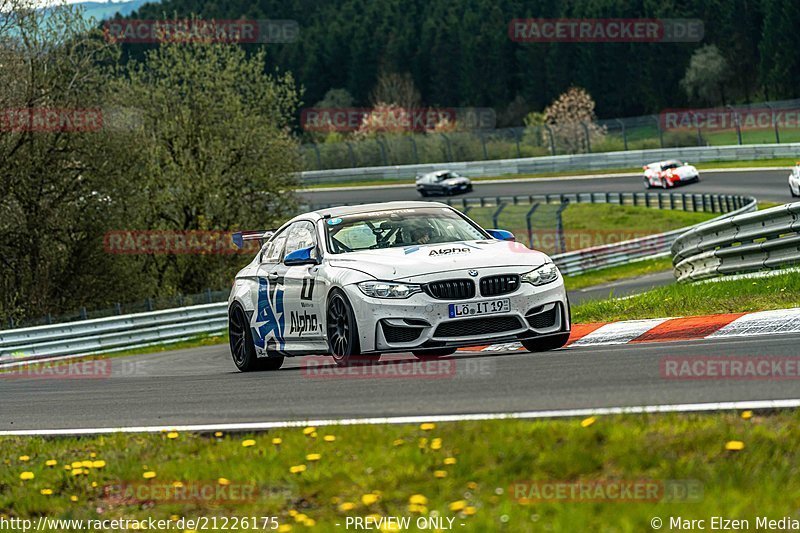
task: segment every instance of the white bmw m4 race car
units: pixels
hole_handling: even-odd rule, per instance
[[[653,163],[643,166],[645,188],[649,189],[654,187],[671,188],[682,184],[700,181],[698,170],[692,165],[675,160],[667,160]]]
[[[452,207],[434,202],[395,202],[323,209],[299,215],[274,232],[249,264],[237,274],[229,300],[230,347],[235,364],[241,371],[278,369],[287,355],[331,355],[338,365],[347,365],[363,356],[374,357],[387,352],[411,352],[419,358],[449,356],[457,347],[518,340],[529,351],[551,350],[565,345],[571,332],[569,306],[561,274],[549,257],[515,242],[510,231],[485,230]],[[261,231],[234,235],[234,242],[265,236]]]

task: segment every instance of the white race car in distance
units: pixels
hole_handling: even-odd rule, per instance
[[[798,162],[791,172],[789,176],[789,184],[790,192],[792,197],[800,197],[800,162]]]
[[[570,312],[562,275],[549,257],[513,241],[512,233],[501,230],[484,230],[466,216],[445,204],[430,202],[395,202],[330,208],[298,215],[269,236],[260,231],[234,234],[234,242],[265,237],[269,239],[248,265],[236,275],[228,306],[231,356],[241,371],[279,369],[286,355],[331,355],[338,365],[346,365],[363,355],[375,357],[388,352],[411,352],[420,358],[448,356],[461,346],[518,341],[529,351],[551,350],[565,345],[570,335]]]
[[[700,181],[698,170],[692,165],[675,160],[667,160],[650,164],[643,166],[644,174],[644,183],[646,188],[649,189],[654,187],[669,188],[682,184]]]

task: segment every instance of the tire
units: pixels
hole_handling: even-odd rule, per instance
[[[429,195],[427,191],[425,190],[420,190],[419,192],[422,197],[428,197]]]
[[[790,185],[789,190],[790,188],[790,193],[791,197],[796,197],[800,196],[800,195],[794,193],[794,191],[792,187]],[[799,188],[800,190],[800,187]]]
[[[645,189],[652,189],[652,186],[649,180],[647,179],[645,179],[644,182]]]
[[[240,304],[234,302],[229,311],[229,341],[231,353],[234,363],[241,372],[260,371],[268,371],[280,369],[284,361],[284,356],[272,356],[264,358],[257,358],[250,327],[243,308]]]
[[[412,354],[419,359],[437,359],[451,355],[456,352],[456,348],[438,348],[436,349],[432,349],[412,351]]]
[[[329,352],[338,366],[348,366],[355,362],[363,362],[367,360],[375,360],[375,357],[361,357],[357,325],[352,308],[344,293],[338,289],[333,289],[329,295],[326,313],[326,328]]]
[[[563,347],[568,341],[570,333],[566,332],[538,339],[528,339],[520,341],[524,348],[530,352],[540,352],[547,351]]]

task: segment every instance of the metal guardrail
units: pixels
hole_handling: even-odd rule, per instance
[[[693,281],[719,276],[782,268],[800,263],[800,201],[752,213],[728,216],[696,226],[676,239],[671,248],[675,275],[678,281]]]
[[[0,369],[5,364],[46,358],[110,352],[182,340],[200,334],[220,332],[227,328],[227,303],[217,303],[83,321],[0,331]],[[464,205],[475,204],[485,206],[499,205],[504,202],[530,204],[536,202],[561,203],[607,203],[669,209],[725,213],[714,221],[729,220],[731,215],[755,209],[756,199],[749,197],[728,195],[637,192],[633,193],[582,193],[463,199]],[[551,256],[564,274],[570,275],[669,253],[673,242],[688,229],[683,229]]]
[[[227,302],[195,306],[82,321],[0,331],[0,367],[8,362],[74,355],[83,355],[101,352],[105,353],[147,346],[160,343],[180,341],[201,334],[222,331],[227,327]]]
[[[507,175],[579,170],[585,171],[622,168],[640,169],[642,165],[661,160],[672,159],[694,162],[773,159],[778,158],[795,158],[800,148],[800,143],[781,144],[714,146],[670,148],[523,158],[511,159],[371,167],[305,171],[300,173],[302,182],[307,185],[355,181],[400,179],[412,179],[415,175],[445,168],[458,172],[469,177],[486,177]]]

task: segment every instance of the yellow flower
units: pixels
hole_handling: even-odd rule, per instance
[[[178,432],[174,431],[167,433],[167,438],[172,439],[177,439],[179,435],[178,436]]]
[[[95,468],[100,469],[105,467],[106,466],[106,462],[103,460],[97,460],[92,462],[92,467]]]
[[[395,447],[403,445],[406,442],[402,439],[395,439],[393,442],[393,446],[395,446]]]
[[[230,485],[230,481],[227,479],[223,477],[219,477],[217,481],[220,486],[226,486]]]
[[[294,517],[295,521],[298,522],[303,522],[308,518],[305,514],[301,513],[297,513]]]
[[[170,519],[170,521],[176,522],[181,518],[177,515],[171,515],[169,519]]]
[[[585,419],[581,421],[581,426],[585,428],[590,426],[593,425],[596,421],[596,417],[592,416]]]
[[[19,461],[24,462],[26,462],[30,460],[30,457],[26,455],[22,455],[24,456],[19,456]]]
[[[93,488],[96,488],[98,486],[97,482],[93,481],[91,484],[92,489]]]
[[[35,476],[33,472],[25,471],[27,472],[22,472],[19,476],[21,480],[25,481],[26,480],[30,480],[34,479]]]
[[[408,507],[408,511],[412,513],[424,514],[428,514],[428,510],[425,505],[415,504],[410,504]]]
[[[290,509],[288,512],[289,516],[294,517],[298,514],[298,511],[294,510],[295,509]]]
[[[70,495],[70,501],[73,502],[78,502],[78,497],[76,495],[72,495],[71,497]]]
[[[317,431],[315,427],[306,427],[305,429],[304,427],[303,434],[307,436],[308,436]]]
[[[86,468],[92,468],[92,466],[93,462],[88,460],[81,462],[81,467]]]
[[[451,502],[448,507],[450,511],[457,512],[462,510],[467,506],[467,502],[463,500],[459,500],[457,501]]]
[[[300,464],[302,465],[298,465],[292,466],[290,468],[290,473],[297,474],[304,472],[307,468],[305,464]]]
[[[457,463],[457,459],[454,457],[447,457],[443,461],[445,465],[452,465]]]
[[[439,478],[439,479],[444,478],[447,476],[447,472],[443,470],[437,470],[435,471],[434,472],[434,477]]]
[[[475,490],[478,488],[478,484],[476,482],[472,481],[471,481],[467,483],[467,488],[471,490]]]
[[[362,495],[361,500],[363,504],[368,506],[373,504],[377,502],[379,499],[378,495],[371,493],[366,494]]]
[[[306,460],[311,462],[320,460],[321,456],[321,454],[317,453],[313,453],[311,454],[307,454],[306,456]]]
[[[40,492],[43,495],[48,496],[53,494],[53,490],[48,488],[44,488],[46,489],[41,489]]]
[[[280,533],[287,533],[291,531],[292,531],[292,525],[288,524],[283,524],[278,527],[277,531]]]
[[[91,452],[90,454],[90,458],[96,458],[96,454],[95,452]]]
[[[156,473],[155,471],[147,471],[143,473],[143,478],[146,479],[151,479],[155,478],[157,474]]]
[[[272,439],[272,444],[274,445],[278,445],[282,444],[282,439],[277,437]]]
[[[744,449],[744,443],[741,441],[730,441],[725,444],[725,449],[731,451],[739,451],[743,449]]]
[[[424,431],[429,431],[435,429],[436,425],[433,423],[423,423],[420,425],[420,429]]]
[[[418,447],[421,449],[423,449],[427,447],[428,443],[428,439],[426,438],[420,438],[418,441]]]
[[[72,469],[71,465],[64,465],[64,470],[70,470]]]
[[[242,442],[242,446],[245,447],[250,447],[255,445],[256,444],[255,440],[251,439],[247,439]]]
[[[45,464],[49,467],[52,467],[58,465],[57,460],[54,460],[50,459],[52,460],[47,460]]]
[[[214,436],[218,438],[223,436],[223,432],[219,431],[218,431],[214,433]]]
[[[334,442],[336,439],[337,438],[333,435],[325,435],[323,438],[325,442]]]
[[[741,413],[741,418],[745,419],[746,420],[752,418],[753,414],[754,413],[750,410],[746,410]]]
[[[442,445],[442,439],[440,438],[433,438],[431,442],[430,448],[433,450],[437,450],[441,449]]]
[[[340,504],[338,508],[340,511],[347,512],[352,510],[356,507],[354,503],[350,502],[344,502]]]
[[[464,508],[462,512],[466,515],[470,516],[475,514],[477,510],[474,506],[468,506]]]
[[[89,472],[84,471],[84,469],[80,468],[73,468],[72,471],[72,475],[75,476],[81,475]]]
[[[316,525],[316,524],[315,520],[309,517],[307,517],[303,522],[304,525],[308,527],[312,527]]]
[[[78,461],[76,461],[71,463],[71,468],[75,469],[76,468],[81,468],[82,466],[82,462]]]
[[[415,494],[415,495],[410,496],[409,501],[410,504],[423,505],[427,505],[428,501],[428,499],[423,495],[419,494]]]

